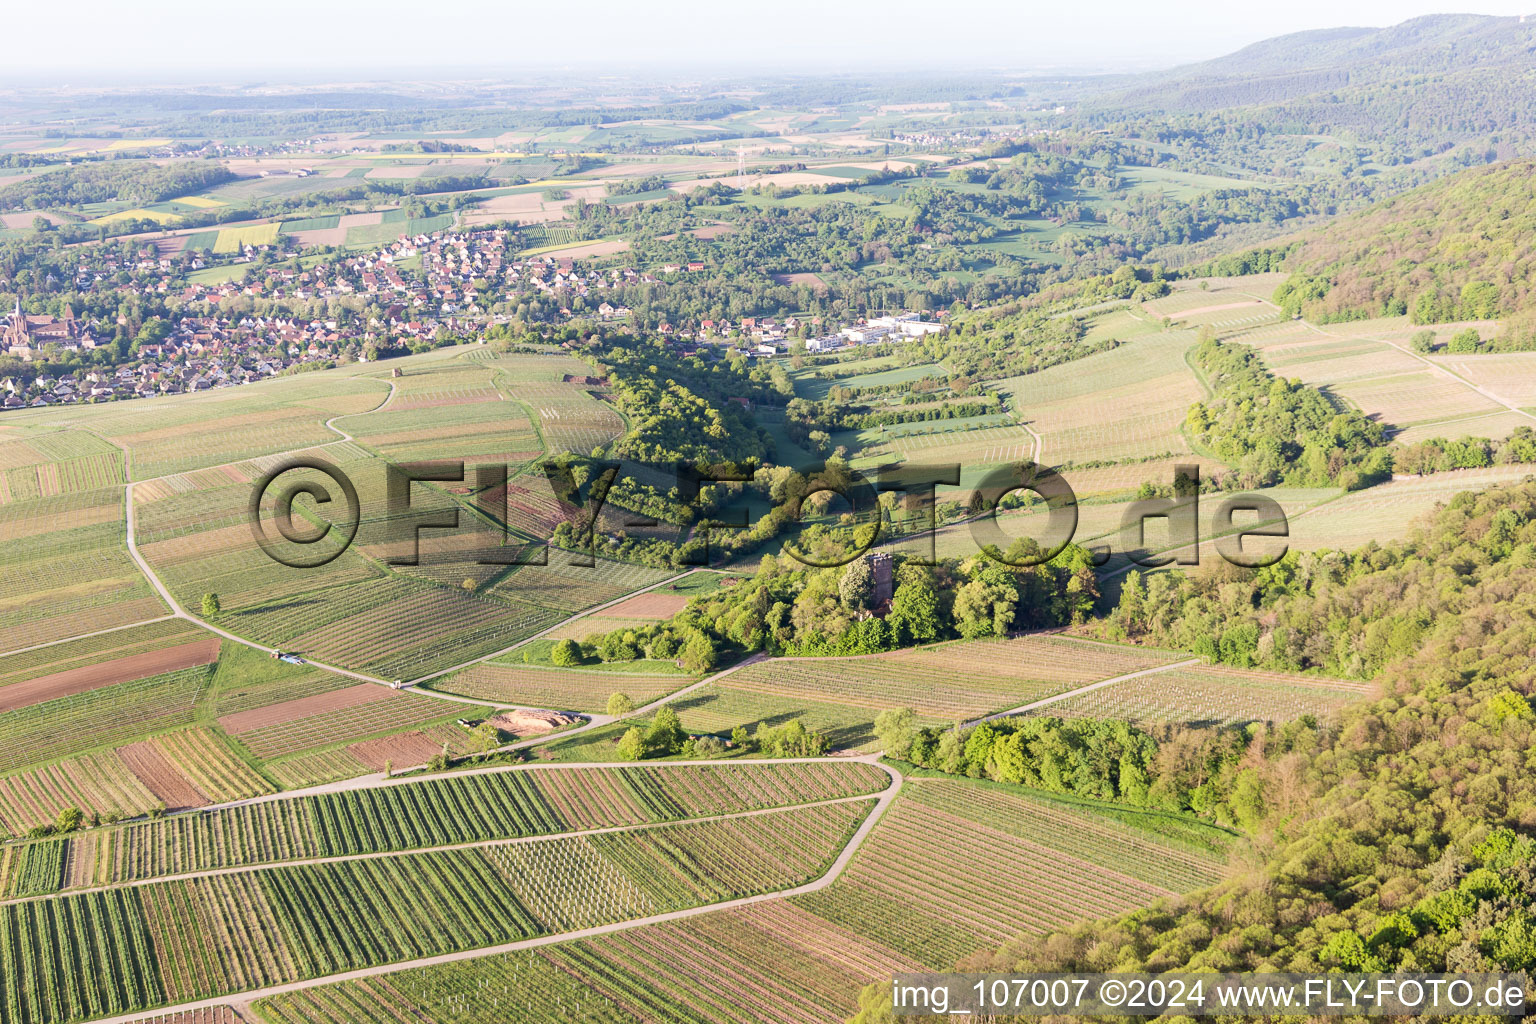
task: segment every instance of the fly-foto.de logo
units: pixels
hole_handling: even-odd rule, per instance
[[[845,566],[880,545],[901,542],[910,557],[933,562],[937,531],[964,531],[975,553],[1012,566],[1047,563],[1072,543],[1079,529],[1079,501],[1064,473],[1026,461],[987,467],[973,474],[960,464],[904,464],[857,471],[837,459],[796,468],[764,488],[757,467],[647,464],[598,460],[548,462],[534,471],[553,497],[541,537],[528,530],[528,515],[510,516],[513,466],[452,460],[371,466],[365,487],[332,462],[296,457],[273,467],[255,484],[248,509],[254,538],[271,559],[294,568],[316,568],[330,563],[353,544],[365,519],[386,551],[387,565],[410,566],[422,563],[421,541],[433,531],[458,531],[472,515],[485,527],[483,541],[458,559],[491,566],[547,565],[551,544],[592,558],[603,531],[673,529],[699,541],[681,553],[680,564],[710,565],[710,538],[753,529],[779,538],[782,552],[810,567]],[[1250,538],[1288,538],[1289,524],[1280,503],[1261,493],[1202,493],[1199,466],[1177,465],[1167,494],[1126,502],[1113,545],[1102,535],[1088,548],[1100,566],[1116,551],[1138,566],[1198,565],[1203,546],[1233,565],[1252,569],[1274,564],[1287,552],[1282,543],[1245,544]],[[661,495],[676,519],[649,517],[633,510],[639,495]],[[766,491],[769,506],[751,521],[746,504],[729,500],[745,487]],[[1018,508],[1029,513],[1030,544],[1020,546],[1002,521]],[[835,552],[801,542],[810,525],[841,532]],[[1150,550],[1148,523],[1163,519],[1167,540]],[[955,521],[944,522],[939,510],[945,501],[964,511]],[[1217,503],[1202,542],[1201,503]],[[456,496],[452,501],[422,502],[427,489]],[[898,520],[888,512],[898,504],[904,510]]]

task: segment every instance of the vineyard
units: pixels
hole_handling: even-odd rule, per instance
[[[166,999],[139,892],[132,890],[111,890],[64,899],[38,901],[0,907],[0,1001],[6,1021],[35,1024],[117,1014],[155,1005]]]
[[[618,690],[626,693],[638,704],[648,703],[686,685],[689,677],[678,675],[653,675],[531,667],[491,662],[474,665],[446,679],[434,683],[432,689],[516,705],[594,712],[603,710],[610,695]]]
[[[878,465],[896,460],[935,463],[961,462],[969,465],[1013,462],[1032,457],[1034,443],[1031,434],[1021,426],[1009,424],[916,433],[896,434],[888,432],[886,437],[860,448],[858,465]]]
[[[533,605],[494,600],[444,587],[397,584],[392,599],[326,626],[294,637],[289,645],[318,659],[374,671],[387,678],[412,678],[504,648],[539,631],[564,617],[561,612]]]
[[[4,495],[0,496],[0,524],[4,529],[4,538],[6,542],[47,535],[58,530],[66,516],[71,528],[93,526],[118,522],[123,516],[122,492],[118,489],[110,488],[61,495],[57,497],[8,502]]]
[[[640,630],[655,624],[657,620],[649,618],[640,618],[620,617],[603,614],[595,614],[564,622],[545,635],[549,640],[570,639],[585,641],[592,636],[603,634],[617,630],[621,631]]]
[[[465,729],[456,722],[441,722],[424,728],[363,741],[349,745],[346,750],[364,770],[381,771],[393,765],[403,768],[424,764],[446,747],[451,755],[457,756],[466,752],[468,736]]]
[[[366,766],[360,767],[360,761],[346,748],[333,748],[303,754],[268,762],[263,766],[266,773],[284,789],[297,789],[356,777]]]
[[[914,782],[906,797],[936,811],[955,815],[1034,843],[1173,892],[1184,892],[1216,884],[1224,877],[1224,852],[1232,837],[1217,829],[1177,817],[1167,822],[1162,815],[1114,809],[1132,825],[1105,815],[1106,808],[1081,807],[1025,792],[1009,792],[993,787],[926,779]]]
[[[873,805],[871,800],[804,807],[758,815],[594,835],[590,841],[600,854],[617,864],[662,912],[791,887],[822,874]]]
[[[609,442],[624,431],[624,422],[618,413],[587,390],[577,385],[557,382],[525,382],[514,385],[513,394],[535,412],[546,451],[551,453],[568,452],[586,453]],[[570,372],[581,374],[590,373],[590,368],[584,366]]]
[[[142,653],[44,675],[0,688],[0,712],[7,712],[49,701],[84,694],[99,689],[163,673],[199,667],[214,662],[221,644],[218,638],[205,635],[189,642],[149,650]]]
[[[961,813],[976,794],[968,783],[923,781],[895,802],[844,874],[827,890],[794,899],[804,909],[879,941],[939,970],[972,953],[1001,943],[1021,932],[1042,932],[1081,921],[1114,915],[1149,903],[1172,891],[1128,874],[1113,857],[1126,837],[1088,818],[1079,829],[1071,820],[1048,821],[1034,803],[988,794],[987,812]],[[1161,868],[1152,862],[1141,873],[1167,869],[1166,882],[1183,870],[1191,878],[1212,878],[1214,866],[1190,862],[1181,850],[1184,868]],[[1133,859],[1154,861],[1167,855],[1150,835],[1133,848]],[[966,787],[929,796],[928,786]],[[1094,851],[1092,861],[1073,854]]]
[[[0,893],[6,898],[19,898],[48,894],[63,887],[69,850],[66,842],[55,840],[44,842],[0,848]]]
[[[657,903],[586,836],[531,843],[515,843],[486,848],[486,857],[546,931],[555,932],[578,930],[602,924],[648,916],[657,912]]]
[[[81,880],[82,885],[106,885],[191,872],[320,856],[321,848],[315,832],[312,803],[295,799],[216,808],[194,813],[138,822],[62,841],[83,846],[88,837],[90,873]],[[72,853],[72,861],[87,859]]]
[[[25,707],[0,716],[0,772],[9,773],[98,747],[122,742],[190,722],[196,700],[212,675],[207,666],[165,673]]]
[[[711,684],[677,699],[672,704],[688,732],[728,735],[736,725],[750,730],[800,719],[809,730],[826,735],[832,749],[875,750],[873,720],[877,713],[875,709],[736,689],[731,684],[734,674],[717,684]],[[945,719],[919,717],[919,723],[926,726],[945,724]]]
[[[919,965],[885,948],[829,926],[826,922],[780,902],[713,914],[683,922],[667,923],[552,948],[546,955],[588,982],[594,990],[654,1019],[687,1021],[691,1024],[791,1024],[824,1019],[842,1019],[855,1013],[858,989],[878,978],[920,969]]]
[[[857,990],[873,978],[922,969],[917,964],[782,902],[701,915],[684,922],[651,925],[620,934],[321,987],[259,1001],[257,1011],[273,1024],[411,1024],[424,1015],[435,1024],[501,1024],[510,1019],[531,1024],[562,1024],[574,1020],[596,1024],[627,1024],[642,1019],[694,1024],[793,1024],[824,1019],[831,1007],[839,1020],[854,1013]]]
[[[1195,341],[1192,330],[1141,335],[1114,349],[998,383],[1013,408],[1026,410],[1026,422],[1044,438],[1043,461],[1047,464],[1135,459],[1170,451],[1183,456],[1190,452],[1179,431],[1190,405],[1203,396],[1201,386],[1184,361],[1184,353]],[[1069,474],[1069,482],[1082,494],[1077,477]]]
[[[543,798],[529,772],[513,772],[444,780],[440,782],[376,788],[307,798],[315,821],[315,833],[322,856],[331,856],[454,844],[486,839],[564,832],[565,826]]]
[[[9,684],[27,681],[42,676],[98,664],[105,661],[124,658],[207,637],[207,633],[186,620],[168,619],[71,641],[47,647],[0,657],[0,698]]]
[[[463,712],[431,698],[366,683],[313,698],[306,698],[221,718],[219,723],[256,756],[265,759],[345,742],[456,716]],[[357,693],[362,699],[349,699]],[[249,720],[260,724],[247,726]]]
[[[578,556],[559,550],[549,552],[549,565],[531,565],[519,567],[497,584],[492,593],[571,612],[613,600],[629,592],[656,584],[669,574],[665,571],[597,558],[591,566],[575,564]]]
[[[263,777],[233,753],[217,733],[205,728],[180,731],[157,737],[153,741],[171,765],[213,803],[245,799],[272,792],[273,788]]]
[[[1029,636],[1011,640],[963,642],[873,656],[819,659],[774,659],[747,667],[729,676],[730,689],[788,698],[802,698],[878,710],[891,707],[909,707],[926,717],[949,720],[970,718],[1040,699],[1091,682],[1174,662],[1180,657],[1169,652],[1092,643],[1053,636]]]
[[[248,526],[249,480],[227,478],[221,483],[206,481],[200,485],[189,475],[178,475],[136,485],[134,489],[137,545],[142,549],[153,550],[155,544],[191,534],[211,533],[231,527]],[[232,466],[213,472],[226,472]]]
[[[531,538],[546,540],[551,536],[554,526],[567,518],[566,512],[557,500],[546,475],[542,471],[523,474],[509,481],[505,489],[505,505],[499,496],[487,491],[477,499],[488,513],[498,518],[505,512],[505,521],[513,530]]]
[[[407,971],[387,977],[314,988],[259,1001],[258,1011],[269,1024],[414,1024],[424,1018],[439,1024],[497,1024],[513,1019],[528,1024],[567,1024],[574,1008],[580,1007],[582,1024],[633,1024],[636,1018],[590,990],[583,983],[542,954],[509,954],[428,970]]]
[[[332,377],[323,381],[276,381],[256,383],[233,391],[216,391],[190,396],[173,406],[157,406],[154,410],[134,407],[144,403],[112,403],[93,418],[93,426],[130,450],[133,480],[146,480],[336,441],[338,435],[323,424],[331,417],[364,412],[378,405],[385,395],[377,382]]]
[[[0,542],[0,592],[6,596],[0,607],[0,642],[8,652],[165,615],[166,610],[126,551],[120,494],[89,492],[102,500],[94,505],[102,514],[87,515],[79,521],[50,505],[50,499],[38,499],[8,510],[29,528],[13,537],[8,525]]]
[[[1291,547],[1300,550],[1327,548],[1348,550],[1375,541],[1380,543],[1403,534],[1407,526],[1421,519],[1439,504],[1448,502],[1459,492],[1482,490],[1515,482],[1529,474],[1530,466],[1508,465],[1442,472],[1415,479],[1393,480],[1367,489],[1347,493],[1326,507],[1326,519],[1309,522],[1306,529],[1292,528]],[[1405,434],[1400,438],[1407,444],[1425,437],[1410,437]],[[1443,430],[1429,433],[1424,436],[1446,436]]]
[[[81,756],[0,779],[0,828],[8,835],[21,835],[31,827],[53,823],[64,808],[77,807],[88,815],[130,817],[145,813],[157,806],[158,798],[146,788],[113,750]]]
[[[598,828],[649,824],[875,794],[887,784],[885,773],[859,763],[754,764],[750,762],[626,768],[575,767],[539,768],[431,778],[381,787],[223,807],[126,824],[38,844],[68,851],[57,856],[71,865],[71,886],[109,885],[181,874],[317,857],[348,856],[527,837]],[[65,883],[55,876],[52,892]],[[23,852],[31,845],[4,847]]]
[[[505,846],[270,868],[0,906],[0,958],[8,1020],[57,1020],[131,1010],[526,938],[583,921],[621,920],[633,913],[684,907],[798,885],[822,872],[870,806],[864,801],[772,812],[734,819],[651,827],[584,838],[542,840]],[[39,888],[62,873],[62,851],[31,847],[19,869],[23,886]],[[41,962],[57,963],[69,985],[41,984],[35,972]],[[37,956],[43,949],[55,950],[58,958]]]
[[[11,503],[35,506],[40,499],[56,499],[62,496],[74,497],[84,492],[103,492],[124,482],[123,455],[113,445],[85,431],[66,430],[31,435],[23,439],[0,441],[0,509]]]
[[[472,464],[486,463],[523,464],[539,456],[543,449],[522,406],[504,400],[481,372],[476,382],[450,377],[435,377],[432,386],[420,386],[428,379],[413,374],[397,382],[397,397],[386,409],[348,421],[347,428],[363,446],[399,463],[465,460]]]
[[[454,361],[415,368],[412,372],[392,381],[395,391],[387,412],[379,415],[378,419],[384,419],[391,413],[419,408],[449,406],[501,401],[501,396],[493,381],[493,374],[482,367],[466,361]]]
[[[233,1008],[226,1006],[213,1007],[168,1014],[160,1014],[135,1020],[131,1024],[245,1024],[245,1020]]]
[[[1192,666],[1132,679],[1046,706],[1034,713],[1062,717],[1106,717],[1146,723],[1183,722],[1202,724],[1228,724],[1255,721],[1285,722],[1307,715],[1324,715],[1359,701],[1375,690],[1371,684],[1279,673],[1235,669],[1222,666]]]
[[[143,547],[141,553],[181,603],[195,607],[202,593],[219,592],[226,611],[235,615],[242,632],[260,630],[267,613],[274,608],[287,612],[290,617],[329,611],[331,594],[349,594],[349,586],[381,578],[382,572],[351,551],[320,568],[304,570],[280,564],[263,552],[253,539],[249,522]]]

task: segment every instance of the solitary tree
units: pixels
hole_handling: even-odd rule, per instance
[[[663,753],[677,753],[687,738],[687,734],[682,727],[676,711],[669,706],[664,705],[657,713],[653,720],[646,738],[648,746]]]
[[[63,833],[73,832],[81,826],[84,820],[84,813],[77,807],[70,806],[63,809],[59,812],[56,822],[56,828],[58,832]]]
[[[472,731],[468,741],[468,748],[470,752],[482,758],[487,756],[501,745],[501,737],[496,725],[488,720],[479,723]]]
[[[218,615],[221,610],[221,605],[217,593],[210,593],[203,594],[201,602],[201,609],[203,618],[212,618]]]
[[[874,732],[884,751],[888,756],[904,760],[909,756],[917,728],[915,712],[909,708],[891,708],[879,713],[874,720]]]
[[[718,655],[715,645],[709,636],[701,632],[697,632],[688,641],[683,648],[680,660],[683,668],[692,673],[705,673],[714,667]]]
[[[630,727],[619,741],[617,754],[621,760],[632,761],[641,760],[645,755],[646,749],[644,736],[638,727]]]
[[[944,627],[940,602],[931,574],[919,567],[904,567],[898,574],[898,580],[891,611],[887,619],[889,625],[911,640],[919,643],[938,639]]]
[[[861,557],[849,563],[844,569],[839,581],[839,594],[845,607],[860,612],[868,607],[872,596],[874,583],[872,570],[868,559]]]
[[[551,660],[554,665],[561,667],[574,667],[581,664],[581,648],[577,641],[570,639],[562,639],[556,643],[551,652]]]
[[[611,716],[617,717],[629,714],[634,711],[635,705],[632,699],[626,694],[622,692],[616,692],[611,694],[607,702],[607,713]]]

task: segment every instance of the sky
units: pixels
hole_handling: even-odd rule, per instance
[[[946,4],[920,0],[673,0],[647,4],[626,0],[353,0],[265,0],[235,4],[196,0],[57,0],[15,4],[1,22],[7,57],[0,72],[9,84],[55,85],[68,82],[217,80],[308,81],[353,77],[408,78],[414,74],[515,77],[519,71],[538,68],[759,69],[798,71],[1001,68],[1011,70],[1144,70],[1214,57],[1267,37],[1305,29],[1350,25],[1385,26],[1427,13],[1462,12],[1504,15],[1536,13],[1532,0],[1394,0],[1289,0],[1282,4],[1234,0],[969,0]]]

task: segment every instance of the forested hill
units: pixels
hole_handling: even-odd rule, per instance
[[[1530,334],[1536,307],[1536,160],[1518,160],[1464,171],[1379,203],[1304,234],[1285,265],[1296,274],[1276,299],[1314,320],[1332,321],[1408,313],[1418,323],[1515,317],[1512,335]]]
[[[1384,697],[1349,710],[1337,725],[1319,732],[1315,748],[1252,759],[1268,824],[1255,831],[1256,866],[1223,884],[1188,898],[1046,938],[1031,936],[966,969],[1077,971],[1213,969],[1219,971],[1432,971],[1525,970],[1536,966],[1536,844],[1527,834],[1536,822],[1536,781],[1528,767],[1536,730],[1531,698],[1536,682],[1530,655],[1536,641],[1536,484],[1528,483],[1482,494],[1461,494],[1408,544],[1310,560],[1306,572],[1252,579],[1253,600],[1237,599],[1230,582],[1203,598],[1188,586],[1164,587],[1156,609],[1150,591],[1120,616],[1130,630],[1158,629],[1159,616],[1204,616],[1210,628],[1267,622],[1303,650],[1375,646]]]
[[[1526,69],[1536,48],[1536,20],[1463,14],[1421,16],[1386,28],[1339,28],[1296,33],[1261,41],[1221,58],[1143,76],[1139,84],[1113,97],[1112,104],[1119,108],[1149,107],[1173,111],[1282,102],[1321,92],[1421,76],[1455,75],[1496,68]]]

